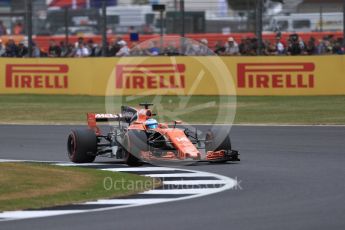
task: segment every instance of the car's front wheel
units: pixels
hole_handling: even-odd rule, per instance
[[[137,167],[135,166],[140,166],[144,163],[139,159],[141,151],[147,151],[148,147],[147,142],[147,138],[146,134],[142,131],[133,130],[129,130],[125,136],[123,145],[124,157],[125,162],[127,165]]]
[[[211,151],[230,150],[232,149],[230,137],[229,133],[220,130],[220,132],[216,133],[209,131],[206,133],[205,148],[206,152]],[[211,161],[211,163],[223,163],[227,161],[228,160],[220,160],[216,161]]]
[[[206,134],[206,144],[205,142],[206,151],[213,151],[226,150],[230,150],[232,149],[230,137],[229,133],[223,132],[215,133],[211,131],[208,131]]]

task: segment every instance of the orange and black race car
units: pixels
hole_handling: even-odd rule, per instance
[[[68,155],[71,161],[77,163],[89,163],[94,161],[97,156],[106,156],[120,160],[131,166],[140,166],[145,162],[153,164],[156,163],[193,163],[202,161],[215,162],[239,161],[238,151],[232,150],[229,133],[218,130],[220,132],[208,131],[203,139],[199,138],[197,130],[193,131],[187,128],[181,128],[177,125],[182,122],[176,121],[170,127],[166,124],[157,122],[153,117],[155,116],[149,107],[153,104],[145,103],[141,103],[142,108],[138,109],[126,106],[121,106],[121,113],[117,114],[97,114],[91,113],[87,114],[88,124],[88,129],[82,129],[72,130],[68,137],[67,145]],[[113,122],[111,129],[106,135],[102,134],[101,129],[97,126],[97,122]]]

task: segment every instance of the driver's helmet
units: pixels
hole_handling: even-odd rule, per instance
[[[158,122],[154,119],[150,118],[152,119],[148,119],[145,123],[146,128],[149,129],[156,129],[158,126]]]

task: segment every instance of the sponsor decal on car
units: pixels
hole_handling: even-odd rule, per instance
[[[315,68],[315,64],[310,62],[304,62],[302,63],[240,63],[237,65],[238,73],[238,88],[301,88],[315,88],[315,79],[314,74]]]
[[[116,76],[115,87],[118,89],[170,89],[185,88],[185,74],[186,68],[185,64],[129,64],[123,65],[121,64],[116,66]]]
[[[119,118],[120,115],[110,114],[95,114],[95,117],[96,119],[101,118]]]
[[[185,142],[190,140],[186,137],[176,137],[175,139],[179,142]]]
[[[5,88],[28,88],[37,89],[41,88],[50,89],[64,89],[68,88],[68,73],[69,69],[68,65],[64,64],[6,64],[6,71]]]

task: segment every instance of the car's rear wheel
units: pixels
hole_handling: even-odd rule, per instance
[[[81,130],[72,130],[68,137],[67,144],[68,155],[70,160],[75,163],[90,163],[94,161],[96,157],[97,151],[97,137],[93,130],[89,129],[85,129]]]
[[[135,167],[140,166],[144,163],[139,159],[141,151],[147,151],[148,149],[147,141],[147,137],[145,133],[142,131],[133,130],[129,130],[126,135],[124,141],[124,150],[123,148],[124,154],[124,159],[126,164]]]

